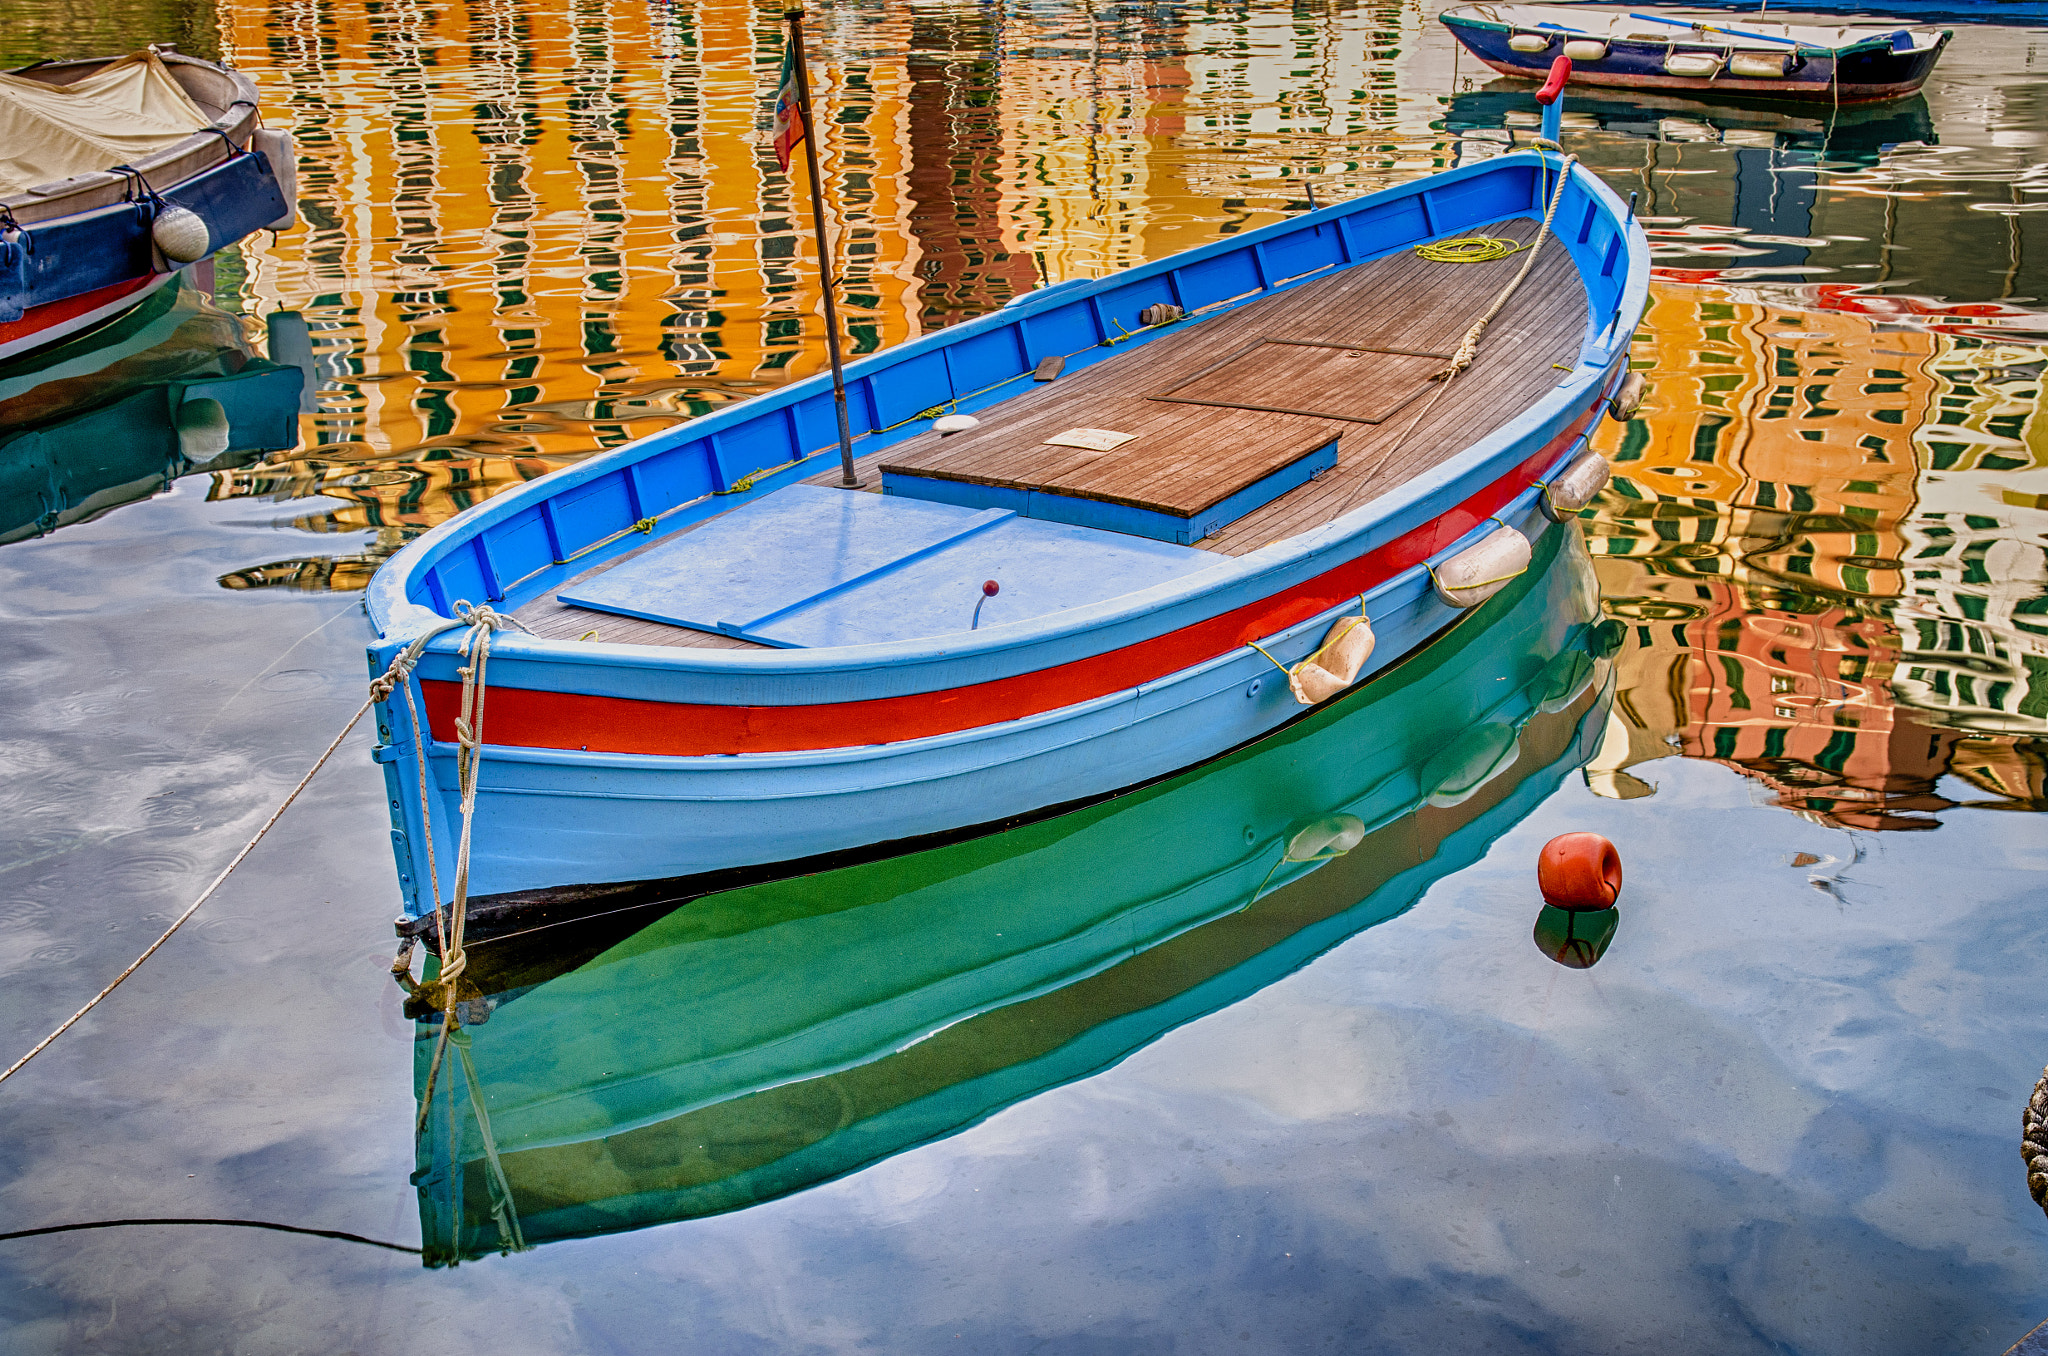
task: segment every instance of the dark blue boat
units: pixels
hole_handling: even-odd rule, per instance
[[[1745,17],[1709,18],[1691,15],[1564,6],[1475,4],[1445,11],[1438,17],[1465,48],[1492,69],[1513,76],[1544,79],[1558,57],[1570,58],[1572,84],[1851,103],[1901,98],[1920,89],[1952,35],[1945,29],[1899,27],[1786,25]]]

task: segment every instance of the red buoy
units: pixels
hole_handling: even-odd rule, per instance
[[[1553,838],[1540,852],[1537,871],[1539,887],[1546,904],[1569,911],[1603,910],[1615,905],[1623,879],[1619,855],[1611,842],[1598,834],[1576,831]]]

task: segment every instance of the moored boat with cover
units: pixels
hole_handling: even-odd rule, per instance
[[[1045,815],[1175,773],[1267,735],[1435,637],[1526,569],[1534,547],[1599,489],[1606,466],[1585,444],[1601,412],[1634,399],[1627,352],[1647,295],[1648,249],[1627,205],[1567,156],[1510,154],[1320,210],[1099,279],[1071,281],[846,368],[849,458],[830,470],[840,414],[826,376],[801,381],[509,491],[437,527],[391,559],[369,588],[380,742],[409,935],[432,934],[435,911],[458,893],[470,919],[497,929],[815,869]]]
[[[122,57],[41,63],[0,74],[0,360],[31,351],[116,317],[162,287],[172,277],[259,229],[286,229],[295,222],[295,161],[289,134],[261,127],[254,85],[238,72],[164,49],[147,48]]]

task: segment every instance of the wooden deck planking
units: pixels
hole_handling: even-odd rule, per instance
[[[1407,252],[1347,269],[1214,317],[1013,397],[982,414],[1016,439],[1041,438],[1076,426],[1136,431],[1119,417],[1145,412],[1151,432],[1196,429],[1246,441],[1251,458],[1285,456],[1285,449],[1341,438],[1338,466],[1202,540],[1199,548],[1237,556],[1320,525],[1433,467],[1526,408],[1565,376],[1551,365],[1574,362],[1586,319],[1585,295],[1567,254],[1552,243],[1482,340],[1477,361],[1415,422],[1434,385],[1377,424],[1147,400],[1263,336],[1449,353],[1523,262],[1521,254],[1488,264],[1432,263]],[[1118,481],[1119,496],[1104,490],[1115,455],[1040,446],[1038,470],[987,483],[1042,483],[1035,476],[1063,475],[1062,488],[1148,507],[1211,493],[1203,508],[1237,488],[1213,492],[1220,475],[1194,454],[1158,459],[1147,474]],[[695,648],[761,649],[751,641],[562,605],[557,588],[514,613],[537,634],[574,640],[595,629],[603,641]],[[996,455],[978,461],[965,455],[978,431],[943,440],[929,433],[857,459],[868,492],[880,491],[880,466],[906,464],[912,449],[948,447],[944,467],[977,466],[977,477],[1001,473]],[[1528,240],[1536,223],[1520,220],[1472,232]],[[836,486],[841,476],[836,464],[807,483]],[[629,554],[599,565],[578,580],[609,568]]]
[[[946,438],[930,433],[908,440],[881,461],[884,468],[995,485],[1056,487],[1062,493],[1193,515],[1335,437],[1352,445],[1379,426],[1309,415],[1185,405],[1148,399],[1237,354],[1261,337],[1449,354],[1469,324],[1521,265],[1519,257],[1477,265],[1435,263],[1405,252],[1337,273],[1155,339],[1138,349],[1013,398],[991,412],[983,428]],[[1078,426],[1139,433],[1137,442],[1103,455],[1042,446],[1044,438]],[[1429,391],[1403,372],[1395,377],[1407,404]],[[1535,225],[1522,220],[1495,228],[1499,235],[1527,239]],[[1578,290],[1567,256],[1556,251],[1573,292]]]

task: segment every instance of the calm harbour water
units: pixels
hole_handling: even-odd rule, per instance
[[[1580,598],[1590,569],[1608,627],[1544,633],[1505,605],[1425,682],[1384,687],[1264,760],[1218,766],[1091,820],[681,911],[575,973],[509,988],[466,1052],[502,1151],[502,1191],[449,1080],[424,1146],[413,1138],[423,1036],[383,973],[396,899],[379,780],[358,735],[223,893],[97,1013],[0,1090],[0,1231],[139,1216],[266,1220],[464,1256],[453,1270],[359,1243],[230,1227],[138,1227],[0,1241],[0,1351],[384,1351],[419,1342],[519,1351],[2001,1351],[2048,1312],[2048,1221],[2026,1195],[2018,1115],[2048,1052],[2044,754],[2048,754],[2047,114],[2036,65],[2045,30],[1964,26],[1921,97],[1839,115],[1656,99],[1572,98],[1565,143],[1654,219],[1661,272],[1635,359],[1654,384],[1640,419],[1602,433],[1618,479],[1538,585]],[[795,201],[760,135],[778,54],[773,10],[642,3],[99,5],[26,0],[0,39],[10,63],[157,39],[232,57],[299,141],[302,226],[223,261],[215,306],[187,292],[39,372],[0,372],[0,600],[10,701],[0,722],[0,1036],[23,1050],[128,962],[228,859],[362,698],[360,585],[402,541],[495,490],[816,369],[823,360]],[[1452,163],[1530,134],[1528,89],[1485,79],[1416,8],[1246,5],[1200,9],[847,5],[820,18],[821,93],[856,348],[894,344],[1040,285],[1130,264]],[[1564,968],[1533,944],[1536,849],[1568,828],[1612,837],[1629,870],[1618,930],[1595,968]],[[1442,782],[1433,752],[1474,721],[1518,752],[1473,796],[1380,828],[1370,811]],[[1296,878],[1269,866],[1288,832],[1342,806],[1376,827],[1358,852]],[[1544,712],[1541,684],[1575,653],[1598,681]],[[171,420],[200,396],[229,414],[227,444]],[[997,944],[980,924],[1001,909],[1038,934]],[[311,348],[259,355],[301,315]],[[791,1038],[803,1002],[846,1021]]]

